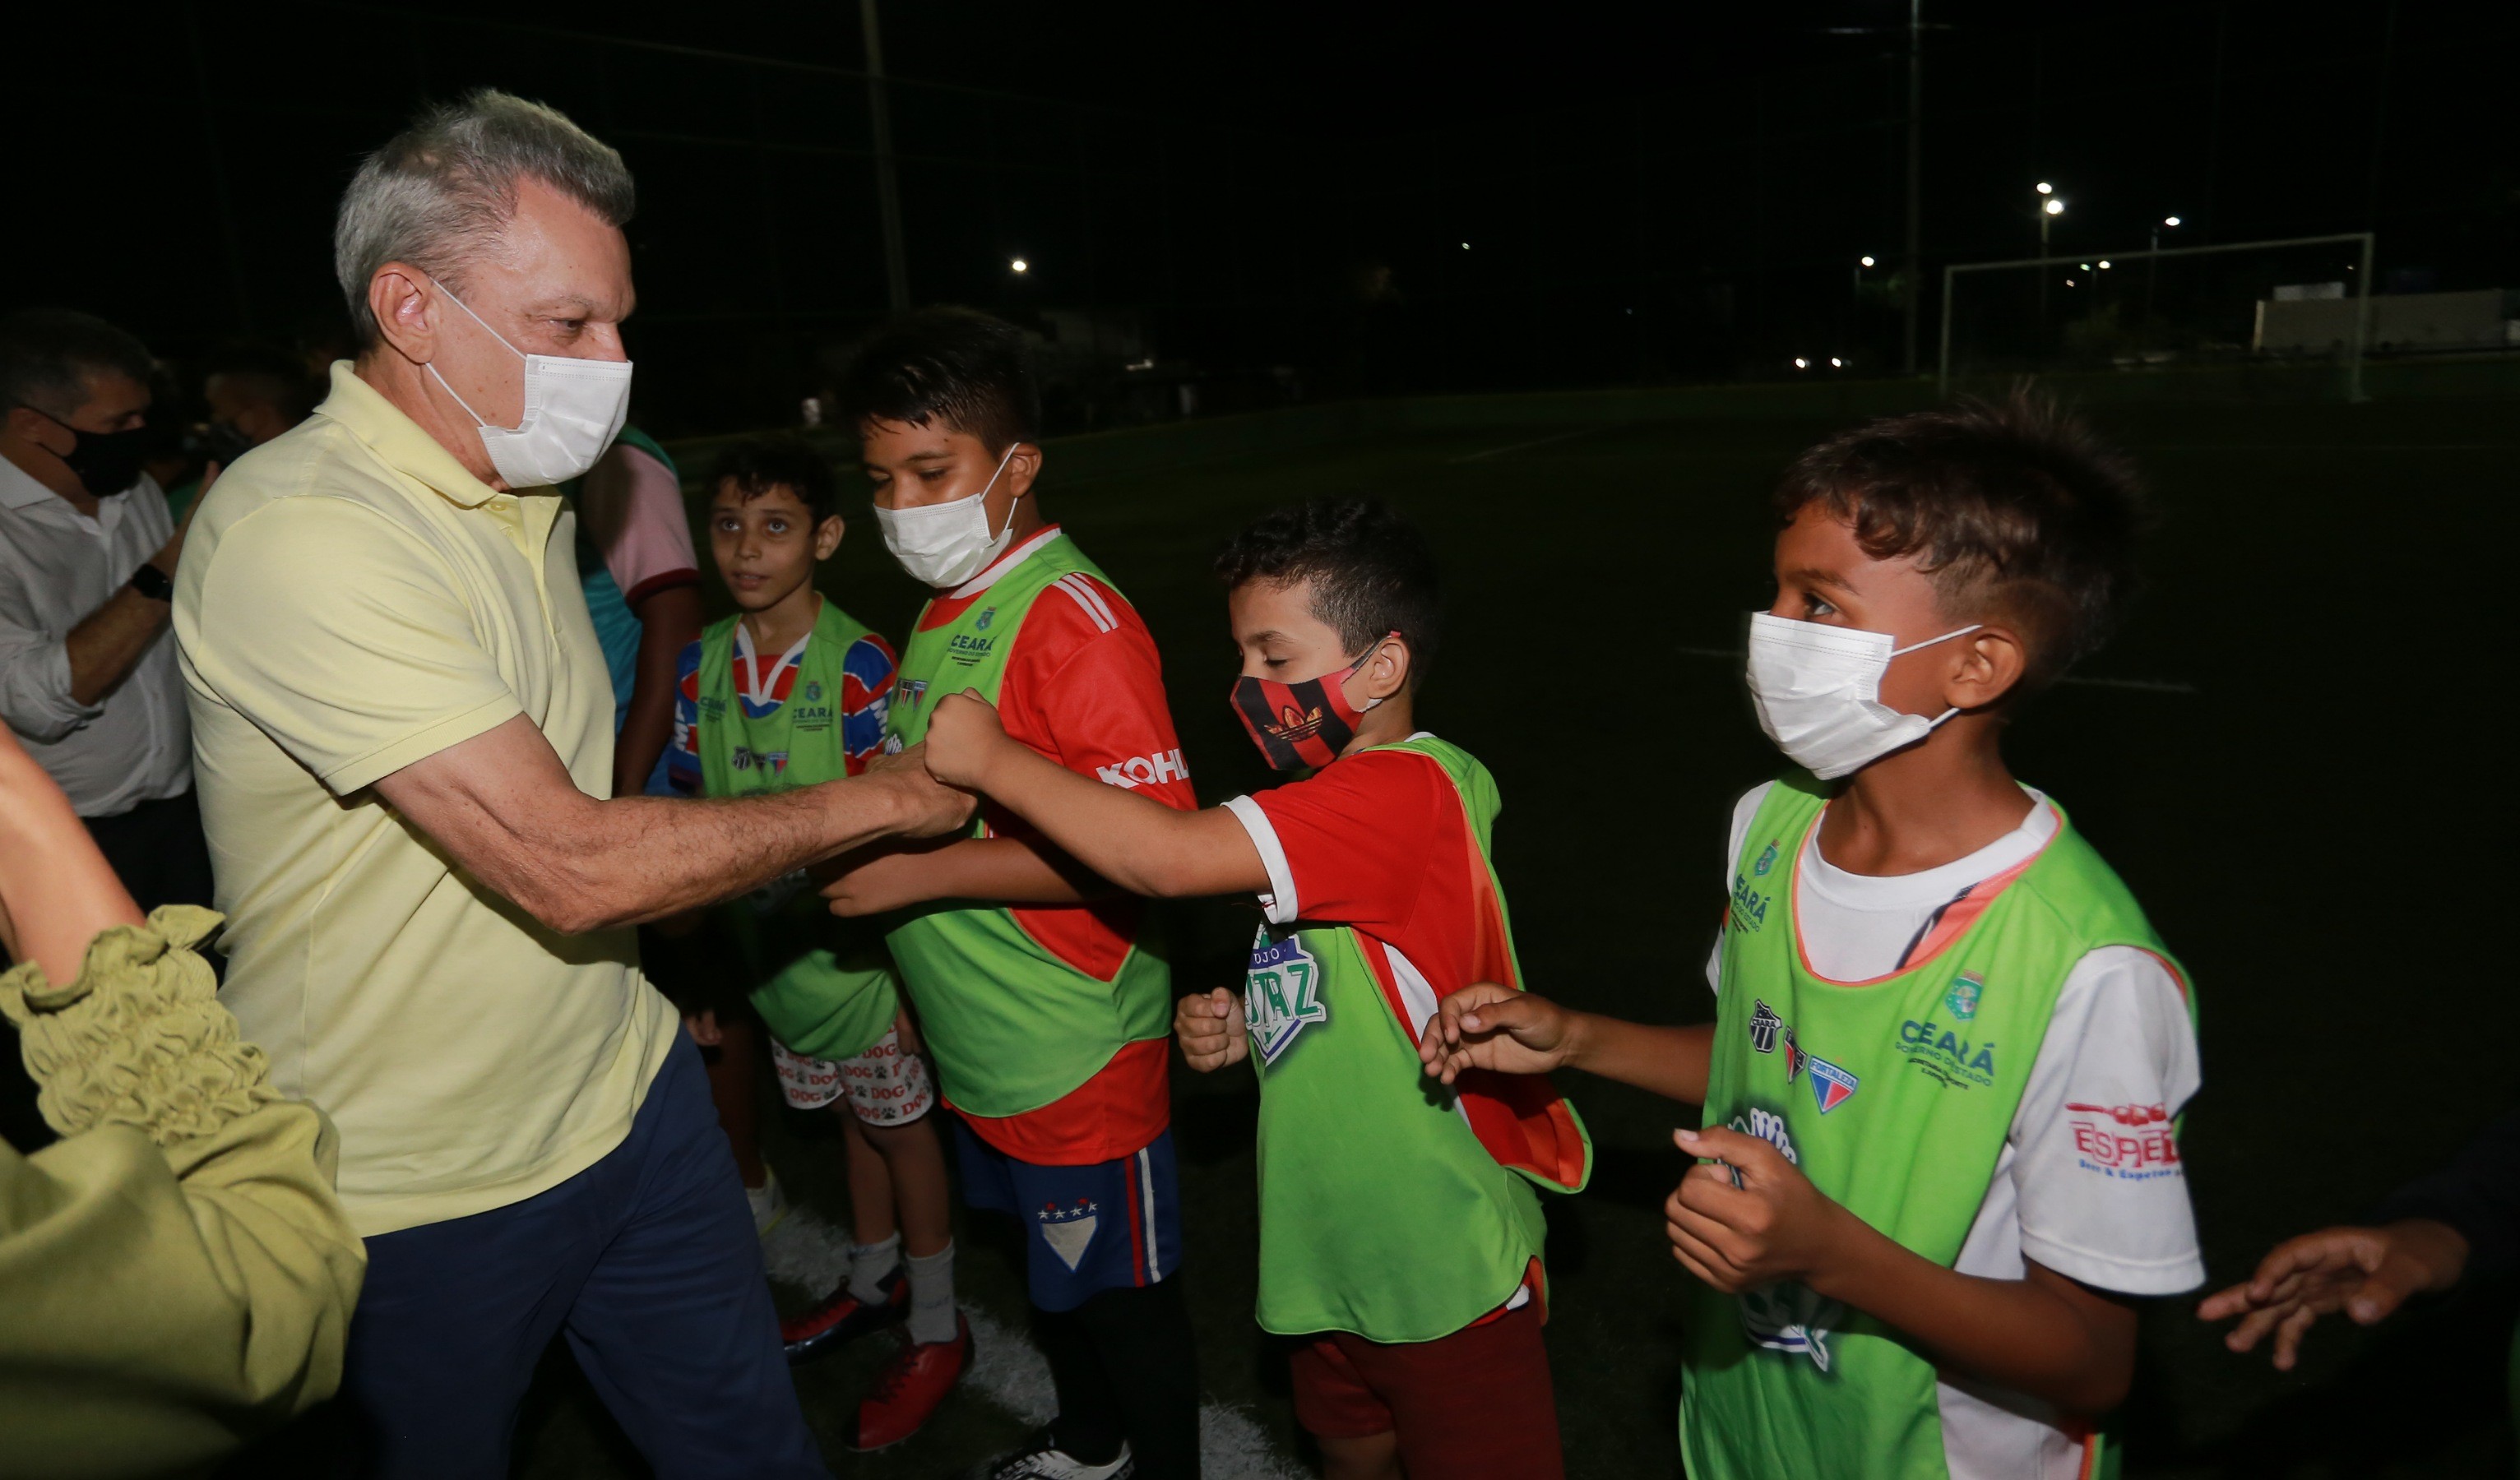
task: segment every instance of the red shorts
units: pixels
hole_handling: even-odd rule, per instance
[[[1304,1429],[1324,1439],[1361,1438],[1397,1431],[1401,1463],[1408,1474],[1455,1480],[1561,1480],[1564,1470],[1550,1370],[1542,1335],[1540,1301],[1535,1300],[1499,1318],[1424,1343],[1382,1344],[1346,1332],[1329,1332],[1299,1345],[1290,1359],[1295,1413]]]

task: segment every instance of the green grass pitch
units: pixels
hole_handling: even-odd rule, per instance
[[[2229,1281],[2280,1235],[2351,1218],[2389,1186],[2434,1166],[2514,1095],[2514,1013],[2493,878],[2510,876],[2497,816],[2510,758],[2498,721],[2511,672],[2501,568],[2511,552],[2515,438],[2508,399],[2333,405],[2094,405],[2092,419],[2136,455],[2156,495],[2146,597],[2111,647],[2023,715],[2009,748],[2018,775],[2055,794],[2132,885],[2198,983],[2206,1078],[2183,1143],[2214,1279]],[[1530,985],[1583,1007],[1671,1022],[1711,1016],[1701,966],[1718,913],[1728,805],[1780,765],[1750,720],[1734,659],[1746,610],[1769,600],[1767,489],[1789,457],[1848,418],[1769,406],[1762,415],[1637,423],[1494,424],[1158,462],[1113,456],[1114,436],[1052,443],[1042,498],[1146,615],[1162,648],[1174,712],[1204,803],[1269,783],[1223,699],[1236,669],[1208,559],[1238,523],[1276,504],[1335,492],[1385,496],[1427,527],[1446,561],[1451,627],[1420,718],[1486,760],[1505,794],[1497,851]],[[2458,1303],[2369,1334],[2325,1322],[2297,1375],[2226,1353],[2182,1298],[2147,1311],[2137,1390],[2123,1417],[2134,1475],[2508,1474],[2498,1313]],[[1663,1249],[1658,1204],[1683,1170],[1668,1134],[1686,1115],[1642,1094],[1571,1073],[1562,1085],[1590,1122],[1601,1154],[1593,1190],[1552,1204],[1552,1355],[1571,1474],[1673,1477],[1682,1272]],[[1175,1068],[1190,1282],[1208,1395],[1242,1411],[1284,1463],[1301,1462],[1280,1354],[1253,1327],[1255,1087],[1246,1068],[1205,1078]],[[800,1392],[841,1476],[944,1475],[1016,1440],[1025,1425],[978,1390],[957,1392],[925,1434],[881,1457],[845,1456],[835,1438],[883,1355],[877,1342],[798,1372]],[[518,1439],[522,1473],[573,1477],[642,1472],[561,1356],[529,1405]],[[826,587],[858,615],[898,637],[921,594],[891,567],[853,481],[851,531]],[[1235,982],[1255,917],[1248,903],[1208,902],[1169,912],[1179,990]],[[1021,1329],[1021,1272],[1011,1231],[964,1217],[960,1268],[966,1301]],[[837,1143],[787,1115],[772,1125],[772,1159],[812,1214],[845,1228]]]

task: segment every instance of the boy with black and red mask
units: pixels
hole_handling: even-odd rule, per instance
[[[1249,1057],[1260,1076],[1261,1325],[1299,1340],[1292,1357],[1297,1417],[1321,1443],[1331,1480],[1392,1480],[1407,1475],[1535,1480],[1563,1474],[1545,1346],[1540,1189],[1575,1191],[1590,1176],[1590,1144],[1579,1119],[1544,1079],[1477,1074],[1433,1095],[1419,1075],[1417,1040],[1441,996],[1478,981],[1520,984],[1504,897],[1488,852],[1498,788],[1476,758],[1415,726],[1414,694],[1439,644],[1441,616],[1435,565],[1421,535],[1378,503],[1347,498],[1278,512],[1241,532],[1219,561],[1243,671],[1231,700],[1273,768],[1319,767],[1313,776],[1199,813],[1174,811],[1072,775],[1012,740],[997,711],[968,695],[938,700],[927,733],[927,765],[940,780],[981,791],[1124,889],[1151,895],[1253,894],[1266,912],[1240,998],[1223,988],[1182,1001],[1174,1021],[1191,1065],[1205,1072]]]

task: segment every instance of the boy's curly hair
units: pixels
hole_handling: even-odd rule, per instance
[[[1332,496],[1274,511],[1238,532],[1216,557],[1215,571],[1230,590],[1255,580],[1283,585],[1310,580],[1313,614],[1336,630],[1350,654],[1359,652],[1392,632],[1399,634],[1411,652],[1411,689],[1427,673],[1441,644],[1443,620],[1440,577],[1432,549],[1418,529],[1377,499]]]
[[[1934,580],[1942,606],[1955,617],[1999,613],[2029,645],[2026,689],[2047,684],[2098,647],[2121,619],[2138,585],[2134,549],[2146,521],[2141,486],[2130,461],[2048,396],[2024,386],[1999,402],[1964,397],[1949,409],[1880,419],[1807,450],[1786,471],[1774,496],[1775,511],[1785,525],[1813,505],[1852,525],[1860,547],[1876,561],[1910,557]]]

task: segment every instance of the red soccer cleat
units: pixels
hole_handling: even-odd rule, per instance
[[[883,1449],[908,1439],[922,1427],[969,1365],[973,1344],[968,1322],[958,1312],[956,1336],[950,1341],[922,1344],[911,1343],[904,1332],[901,1350],[878,1377],[874,1393],[863,1401],[845,1442],[849,1451],[863,1453]]]
[[[796,1365],[831,1352],[867,1333],[898,1323],[907,1318],[911,1299],[906,1272],[898,1267],[880,1282],[884,1297],[880,1303],[868,1303],[855,1297],[844,1279],[831,1295],[810,1310],[781,1322],[781,1333],[788,1362]]]

